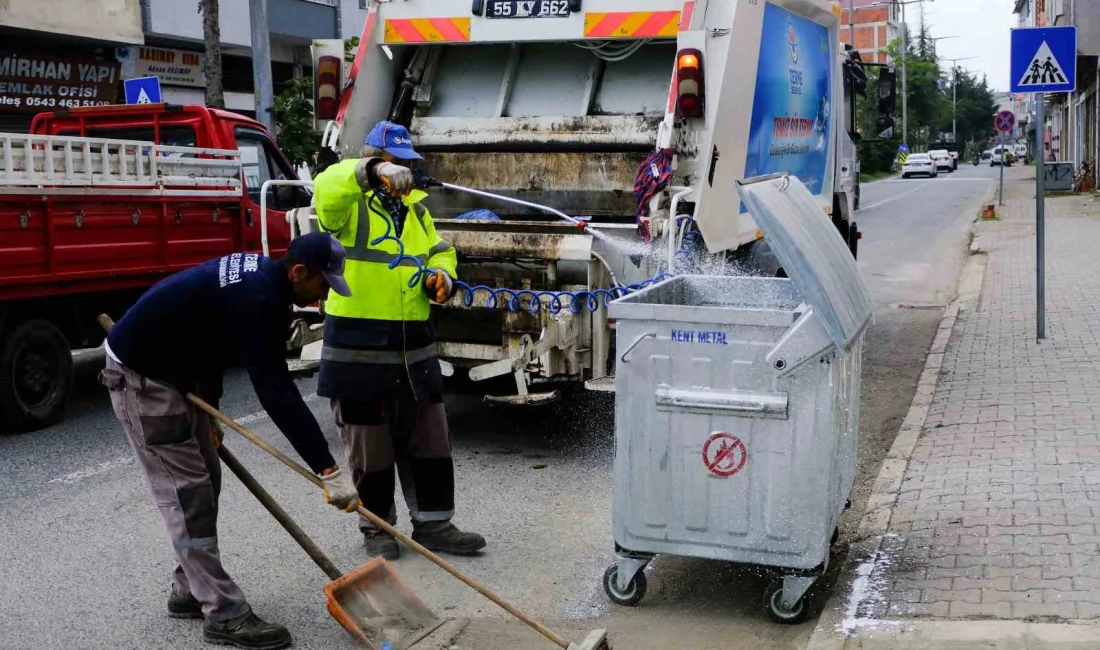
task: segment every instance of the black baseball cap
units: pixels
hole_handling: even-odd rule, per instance
[[[328,233],[317,232],[304,235],[292,240],[286,254],[293,257],[308,268],[312,270],[321,272],[332,289],[339,295],[349,298],[352,294],[351,289],[343,275],[345,266],[346,252],[340,242]]]

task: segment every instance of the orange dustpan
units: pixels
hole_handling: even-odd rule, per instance
[[[333,581],[324,586],[327,609],[337,622],[365,647],[377,650],[383,642],[388,642],[399,648],[407,647],[429,634],[444,622],[419,600],[401,579],[388,561],[382,558],[375,558],[345,575],[341,572],[240,463],[223,443],[218,449],[219,457]]]

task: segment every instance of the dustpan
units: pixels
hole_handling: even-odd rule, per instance
[[[415,595],[403,581],[387,560],[378,557],[327,584],[323,588],[328,610],[335,620],[363,645],[374,650],[381,650],[381,643],[391,643],[395,649],[409,647],[437,628],[442,622]]]

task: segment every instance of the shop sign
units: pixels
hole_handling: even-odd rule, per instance
[[[167,48],[142,46],[117,47],[117,57],[121,63],[122,74],[124,78],[159,77],[163,85],[194,87],[205,87],[204,56],[197,52]]]
[[[117,99],[120,70],[117,61],[85,59],[71,59],[49,56],[29,55],[0,51],[0,111],[18,110],[35,112],[59,109],[114,104]]]

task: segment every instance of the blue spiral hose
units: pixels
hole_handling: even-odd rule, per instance
[[[478,292],[489,293],[485,308],[494,309],[503,303],[510,312],[527,311],[536,315],[546,308],[554,315],[567,309],[574,315],[586,310],[591,313],[596,312],[601,306],[606,307],[613,300],[640,290],[671,277],[666,271],[637,283],[615,286],[609,289],[583,290],[573,292],[500,288],[495,288],[484,285],[471,285],[460,280],[454,280],[454,287],[464,292],[463,301],[464,307],[471,307]],[[426,274],[433,273],[434,269],[429,268],[417,258],[405,254],[404,243],[392,233],[390,219],[383,219],[387,229],[384,234],[370,241],[371,246],[377,246],[384,241],[394,241],[398,247],[398,256],[387,265],[393,270],[405,260],[409,260],[417,269],[407,282],[410,288],[418,287]],[[685,235],[685,246],[689,235],[699,234],[690,232]],[[501,296],[507,297],[501,304]],[[677,254],[685,251],[682,247]]]

